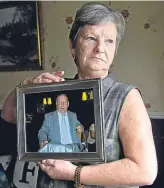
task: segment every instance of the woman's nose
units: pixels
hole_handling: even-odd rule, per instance
[[[99,53],[104,53],[104,43],[101,41],[97,41],[97,43],[95,47],[95,51]]]

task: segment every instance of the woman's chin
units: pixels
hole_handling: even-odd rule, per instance
[[[108,70],[92,69],[91,68],[88,72],[89,77],[94,78],[103,78],[107,76],[108,72]]]
[[[88,64],[87,68],[89,69],[87,70],[93,71],[102,72],[106,70],[108,70],[109,67],[104,63],[95,63],[95,62],[91,64]]]

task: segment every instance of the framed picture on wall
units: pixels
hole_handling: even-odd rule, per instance
[[[71,80],[60,83],[52,84],[46,84],[17,87],[17,112],[18,158],[23,161],[38,161],[49,158],[56,159],[60,159],[79,162],[97,162],[106,161],[104,153],[104,126],[102,94],[102,88],[101,79],[94,79],[92,80],[83,80],[79,81]]]
[[[33,1],[2,1],[0,4],[0,71],[14,71],[37,70],[41,70],[43,66],[42,65],[42,60],[41,43],[42,45],[41,37],[39,16],[40,14],[40,3]]]

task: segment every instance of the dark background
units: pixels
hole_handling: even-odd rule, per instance
[[[164,119],[151,119],[153,132],[154,139],[157,153],[158,165],[158,174],[156,179],[153,185],[148,186],[144,186],[141,188],[164,188]]]

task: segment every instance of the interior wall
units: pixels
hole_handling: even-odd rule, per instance
[[[164,114],[164,102],[163,98],[164,88],[162,82],[164,79],[164,62],[163,64],[164,56],[164,25],[163,18],[164,2],[147,1],[143,2],[139,1],[137,2],[129,1],[125,2],[121,1],[116,1],[110,2],[106,1],[104,2],[100,2],[124,12],[124,16],[126,17],[126,29],[124,37],[120,45],[117,56],[115,57],[114,64],[112,71],[116,78],[124,82],[136,85],[142,92],[144,101],[148,106],[148,111],[151,113]],[[0,72],[0,83],[1,87],[0,92],[0,106],[1,108],[6,97],[17,84],[23,79],[28,76],[32,76],[40,73],[46,71],[65,70],[65,77],[73,77],[76,72],[76,67],[69,52],[68,41],[68,37],[71,25],[76,11],[85,1],[73,1],[69,2],[59,1],[55,2],[53,1],[46,2],[41,2],[42,6],[42,17],[44,44],[44,71],[33,71],[11,72]],[[55,62],[56,65],[53,69],[51,64]]]

